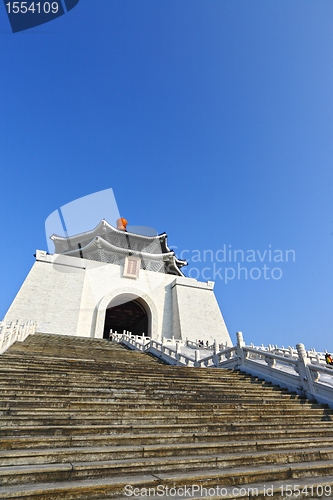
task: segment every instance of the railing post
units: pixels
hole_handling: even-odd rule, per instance
[[[181,364],[179,362],[180,355],[179,357],[180,348],[179,350],[179,344],[180,343],[176,342],[176,363],[177,365]]]
[[[216,339],[214,341],[213,354],[213,358],[214,366],[217,367],[218,367],[219,363],[218,350],[219,352],[218,345]]]
[[[307,356],[304,344],[300,343],[296,345],[296,347],[298,354],[298,366],[300,381],[301,388],[308,393],[314,397],[315,397],[315,390],[314,388],[310,370],[307,365],[311,362]]]
[[[196,349],[195,352],[195,356],[194,367],[198,367],[199,365],[199,350]]]
[[[241,347],[245,346],[245,343],[243,339],[243,335],[242,332],[238,331],[240,332],[236,332],[237,344],[238,347]]]
[[[244,355],[243,348],[245,345],[245,343],[243,339],[243,335],[242,332],[236,332],[237,343],[236,354],[237,352],[238,364],[239,367],[243,366],[244,362]]]

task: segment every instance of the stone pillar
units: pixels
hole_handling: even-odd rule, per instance
[[[310,360],[307,355],[304,344],[300,343],[296,345],[296,347],[298,354],[298,368],[301,388],[307,393],[308,397],[312,397],[315,398],[315,392],[311,376],[311,372],[308,366]]]
[[[236,332],[237,342],[237,346],[239,347],[241,347],[245,346],[245,343],[243,339],[243,335],[242,332],[238,331],[240,332]]]
[[[243,335],[242,332],[236,332],[237,344],[237,349],[236,349],[238,361],[238,367],[241,368],[243,364],[244,361],[244,357],[243,348],[245,345],[245,343],[243,339]]]
[[[179,344],[180,343],[176,342],[176,363],[177,365],[181,364],[179,362],[179,355],[180,351]]]
[[[218,341],[214,340],[213,356],[214,366],[217,367],[218,367],[219,363],[219,359],[218,354],[219,351],[217,342]]]

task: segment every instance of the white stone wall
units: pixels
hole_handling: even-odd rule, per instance
[[[130,300],[138,297],[145,303],[150,321],[150,334],[157,339],[173,337],[193,340],[200,339],[212,341],[215,337],[219,342],[227,342],[232,345],[220,311],[214,295],[212,282],[200,283],[193,279],[177,277],[171,275],[141,270],[138,279],[123,277],[123,266],[116,265],[61,255],[49,255],[41,251],[36,252],[36,262],[22,286],[5,317],[9,321],[19,320],[26,321],[31,319],[38,321],[38,331],[44,332],[102,338],[103,334],[105,310],[113,298],[124,295]]]
[[[36,261],[9,309],[5,317],[6,321],[14,321],[19,318],[22,323],[29,320],[38,321],[38,331],[49,333],[74,335],[77,329],[84,277],[84,269],[80,261],[73,266],[64,265],[63,259],[53,259],[44,252],[37,251]]]
[[[174,280],[172,287],[174,315],[173,316],[173,325],[175,338],[189,339],[193,340],[193,332],[196,332],[195,338],[207,341],[211,344],[216,339],[218,343],[223,343],[227,342],[230,347],[232,343],[213,290],[214,282],[201,283],[194,279],[178,277]]]

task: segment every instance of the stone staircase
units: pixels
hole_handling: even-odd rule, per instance
[[[13,345],[0,359],[0,499],[57,499],[193,498],[212,499],[251,498],[250,489],[257,488],[257,498],[285,498],[295,488],[295,497],[333,498],[333,435],[332,410],[257,379],[235,371],[165,366],[145,354],[128,350],[117,344],[106,341],[55,335],[35,334]]]

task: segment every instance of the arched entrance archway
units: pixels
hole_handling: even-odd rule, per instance
[[[137,288],[124,286],[125,287],[120,287],[112,291],[103,297],[96,308],[96,318],[94,336],[96,338],[103,338],[104,327],[106,312],[107,308],[115,301],[119,300],[118,304],[133,300],[140,302],[140,304],[144,306],[148,316],[148,334],[151,338],[158,339],[158,310],[152,298],[147,294]]]
[[[130,300],[124,301],[124,298],[120,299],[114,299],[109,305],[106,310],[104,327],[103,338],[109,338],[110,331],[121,333],[125,330],[130,332],[134,335],[144,335],[148,336],[148,315],[146,310],[142,303],[138,300]]]

